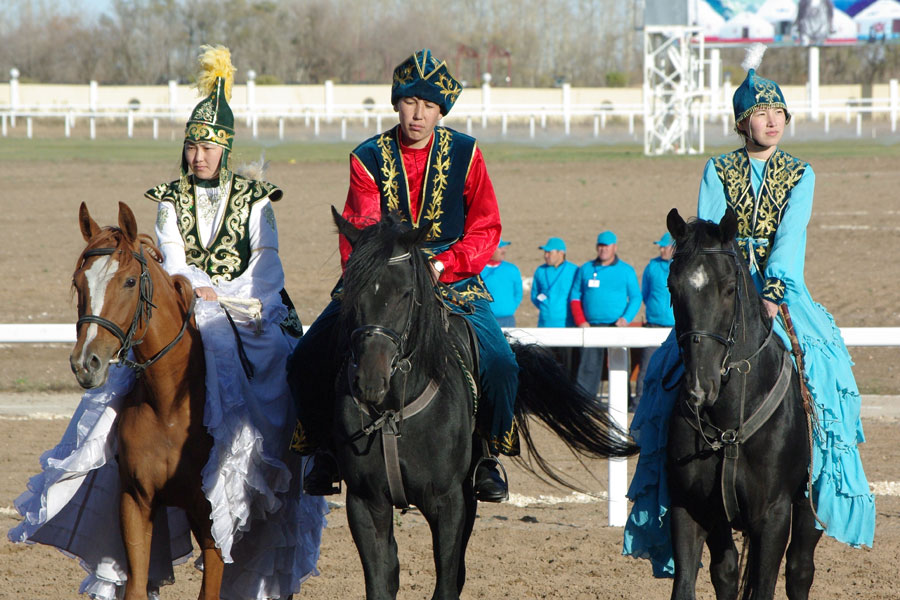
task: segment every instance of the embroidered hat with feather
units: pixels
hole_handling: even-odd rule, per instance
[[[422,49],[415,53],[395,68],[393,74],[391,102],[395,107],[400,99],[406,97],[417,97],[436,104],[440,107],[441,114],[446,115],[454,104],[462,90],[460,83],[450,74],[445,61],[440,61],[433,55],[429,49]]]
[[[234,136],[234,117],[228,102],[231,97],[235,68],[232,64],[229,49],[223,46],[211,46],[205,45],[200,47],[199,66],[195,85],[203,98],[194,108],[186,125],[185,142],[210,143],[223,147],[223,152],[220,167],[220,176],[229,169],[231,152]],[[181,170],[183,179],[190,173],[183,152]]]
[[[735,92],[733,98],[734,117],[736,126],[756,110],[762,108],[781,108],[785,110],[786,123],[790,122],[791,116],[787,108],[785,99],[779,86],[773,81],[759,76],[756,71],[767,48],[762,43],[756,43],[748,48],[746,57],[741,66],[747,71],[747,75]]]

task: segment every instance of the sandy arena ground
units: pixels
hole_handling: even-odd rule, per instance
[[[507,257],[529,276],[542,260],[537,246],[553,235],[566,238],[570,260],[580,263],[593,257],[596,233],[611,228],[619,235],[619,256],[640,271],[656,251],[652,243],[663,233],[665,214],[674,205],[685,215],[693,215],[703,157],[647,159],[634,156],[588,161],[555,162],[549,151],[545,160],[491,162],[490,147],[484,149],[501,207],[505,239],[512,241]],[[574,502],[567,492],[549,487],[514,466],[509,467],[515,503],[481,506],[468,555],[469,577],[463,598],[668,598],[670,582],[652,579],[648,565],[620,556],[622,529],[608,528],[604,502]],[[144,190],[176,176],[174,158],[167,162],[116,162],[111,170],[85,161],[41,163],[5,160],[2,166],[4,223],[0,258],[5,284],[0,290],[0,323],[71,323],[76,315],[69,284],[74,262],[83,245],[76,223],[78,202],[85,199],[99,224],[113,224],[118,200],[131,204],[143,232],[151,232],[156,206],[141,196]],[[900,326],[900,271],[897,266],[900,215],[895,200],[900,181],[895,158],[816,158],[817,197],[808,240],[806,278],[814,297],[831,311],[840,326]],[[325,304],[339,271],[334,229],[329,220],[329,205],[342,206],[346,191],[346,163],[273,162],[266,178],[285,189],[285,199],[275,206],[288,289],[305,323],[310,323]],[[900,557],[900,491],[884,482],[900,482],[900,418],[884,414],[863,419],[869,442],[861,448],[869,480],[877,486],[878,526],[873,550],[854,550],[825,538],[819,547],[813,598],[898,598],[895,580]],[[0,599],[74,598],[83,573],[75,562],[45,547],[15,545],[0,541]],[[5,531],[16,522],[11,503],[37,468],[40,453],[57,442],[67,422],[63,419],[27,419],[8,415],[0,419],[0,524]],[[67,363],[69,348],[63,345],[25,346],[0,346],[0,392],[72,391],[76,388]],[[304,585],[302,598],[362,598],[362,573],[346,522],[341,498],[333,506],[322,547],[321,574]],[[395,519],[401,558],[401,599],[430,597],[433,573],[427,527],[415,510]],[[851,348],[861,389],[868,394],[900,394],[900,349]],[[556,462],[598,493],[605,489],[606,462],[590,463],[595,481],[577,468],[549,433],[539,438]],[[179,568],[177,585],[165,589],[163,598],[191,598],[199,588],[199,574],[186,564]],[[537,314],[526,298],[518,314],[520,326],[534,326]],[[713,598],[706,570],[701,573],[699,598]],[[542,494],[570,502],[536,499]]]

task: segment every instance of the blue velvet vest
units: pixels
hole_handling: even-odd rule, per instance
[[[381,214],[395,212],[415,227],[431,222],[432,228],[423,249],[430,257],[443,252],[463,236],[466,217],[464,188],[475,149],[475,138],[441,126],[435,128],[434,137],[427,167],[423,177],[422,196],[417,218],[413,220],[409,194],[409,187],[398,139],[401,130],[398,125],[390,130],[370,138],[359,145],[352,153],[368,171],[379,187],[381,199]],[[475,298],[492,299],[479,275],[441,287],[444,298],[457,306]]]

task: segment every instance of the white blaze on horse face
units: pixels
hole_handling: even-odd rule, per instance
[[[701,265],[688,277],[688,281],[697,291],[701,291],[705,287],[709,280],[707,275],[703,266]]]
[[[118,261],[110,256],[99,256],[85,273],[91,315],[99,316],[102,312],[107,286],[117,271],[119,265]],[[99,326],[95,323],[90,323],[82,347],[82,352],[87,348],[96,336]]]

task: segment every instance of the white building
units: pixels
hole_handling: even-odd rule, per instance
[[[724,41],[727,40],[750,40],[768,42],[773,41],[775,34],[775,28],[771,23],[754,13],[744,11],[725,22],[719,33],[719,38]]]
[[[889,39],[900,36],[900,3],[896,0],[877,0],[859,13],[853,19],[857,25],[859,38],[878,40]]]

